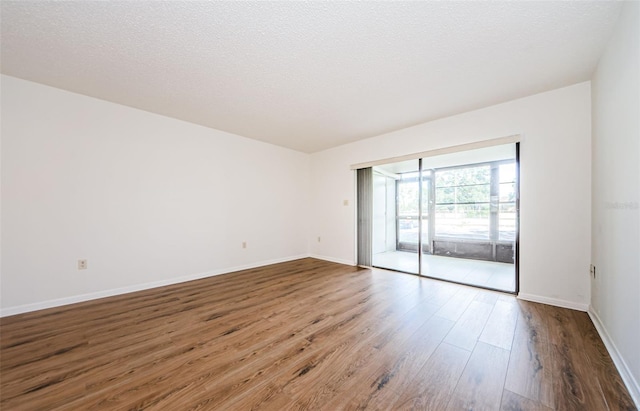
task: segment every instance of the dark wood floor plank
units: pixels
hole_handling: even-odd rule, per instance
[[[139,354],[134,351],[131,356],[127,351],[131,351],[133,347],[138,347],[131,344],[125,339],[118,340],[116,337],[115,341],[118,341],[121,347],[110,347],[110,344],[106,344],[106,352],[109,356],[103,363],[105,367],[108,367],[110,373],[116,375],[125,373],[132,365],[132,355],[135,361]],[[160,360],[171,358],[175,355],[174,352],[181,354],[184,349],[178,344],[165,344],[170,351],[166,353],[161,351],[159,352]],[[220,328],[207,324],[207,332],[220,337],[234,325],[231,324],[223,324]],[[198,340],[198,346],[212,339],[201,333],[194,332],[194,327],[189,327],[191,341]],[[111,379],[108,373],[106,376],[105,373],[100,367],[93,367],[92,373],[95,374],[99,373],[105,382]],[[260,316],[250,316],[255,323],[260,322]],[[91,380],[91,374],[84,373],[83,378]],[[186,355],[182,354],[185,361],[189,360],[191,353]],[[57,385],[56,389],[65,389],[64,385]],[[97,388],[100,384],[92,382],[93,388]],[[64,372],[68,376],[71,371],[67,368]],[[144,366],[139,365],[139,370],[144,372]],[[119,362],[122,366],[120,371],[116,366]],[[219,340],[215,342],[217,346],[222,346]],[[157,351],[159,347],[143,347],[146,348],[152,348]],[[173,343],[180,343],[174,339]],[[119,359],[113,362],[114,357]],[[53,376],[54,380],[60,377]],[[190,349],[194,347],[186,347],[186,349]],[[256,330],[254,326],[251,330]],[[197,351],[192,354],[197,355]],[[153,359],[155,364],[157,360]],[[128,378],[133,376],[128,375]]]
[[[384,319],[400,309],[400,305],[394,305],[392,299],[380,299],[375,297],[381,290],[368,289],[368,295],[350,295],[346,305],[339,308],[340,314],[327,316],[329,322],[314,322],[313,317],[303,320],[304,324],[297,332],[291,332],[291,325],[287,325],[281,330],[274,330],[273,335],[279,338],[275,341],[269,339],[250,339],[255,343],[245,349],[234,352],[226,349],[227,345],[225,341],[216,340],[215,345],[209,348],[208,359],[213,359],[216,367],[207,369],[198,373],[198,369],[186,369],[178,364],[169,369],[174,377],[184,380],[190,378],[199,381],[215,399],[215,403],[223,401],[244,391],[245,387],[257,386],[275,374],[293,359],[306,358],[313,350],[302,351],[312,345],[305,339],[310,339],[321,344],[326,337],[339,342],[341,337],[352,333],[357,324],[367,325],[367,321],[373,322]],[[127,386],[127,395],[136,393],[139,387],[147,386],[153,382],[155,377],[153,373],[143,369],[144,379],[136,378],[130,382],[124,380],[123,385]],[[283,355],[287,362],[278,357],[286,345],[300,340],[302,345]],[[222,336],[223,340],[236,341],[247,341],[239,335],[237,331],[231,334]],[[207,382],[212,375],[225,375],[223,383]],[[125,395],[119,393],[118,397],[121,402],[126,400]],[[223,352],[217,352],[215,347],[225,347]],[[407,288],[407,293],[415,292]],[[200,355],[194,351],[193,356]],[[213,403],[208,398],[207,403]],[[256,329],[253,325],[250,330]],[[122,403],[123,407],[128,403]],[[151,366],[156,367],[154,362]]]
[[[494,304],[490,304],[477,301],[472,301],[468,307],[447,336],[444,341],[448,343],[470,351],[473,350],[493,309]]]
[[[386,320],[393,323],[397,315],[407,308],[400,304],[394,304],[395,299],[379,299],[373,298],[381,289],[370,289],[370,295],[361,298],[340,308],[342,312],[327,324],[318,323],[321,328],[313,332],[305,329],[304,338],[310,345],[303,355],[297,356],[295,361],[284,362],[274,358],[264,363],[251,363],[248,371],[254,375],[245,375],[241,373],[226,374],[224,384],[207,385],[207,390],[218,402],[222,397],[226,402],[221,402],[218,406],[230,408],[243,408],[246,402],[254,402],[258,397],[265,406],[285,395],[275,396],[272,381],[279,374],[281,381],[286,381],[282,385],[294,384],[301,377],[314,374],[350,350],[356,354],[366,356],[366,350],[353,349],[357,344],[361,344],[372,334],[365,334],[356,325],[364,326],[364,329],[374,333],[378,327],[367,326]],[[402,295],[403,301],[412,301],[411,295],[416,293],[416,289],[406,288]],[[322,313],[322,307],[317,307],[313,319]],[[321,352],[314,349],[319,345],[328,348]],[[253,387],[240,390],[250,381]],[[236,394],[235,398],[229,400],[230,394]],[[314,324],[306,324],[312,331]],[[276,363],[277,368],[267,368]],[[394,290],[398,291],[399,287],[395,284]],[[332,349],[328,342],[334,345]],[[210,404],[211,398],[206,400]]]
[[[375,385],[375,381],[379,374],[380,363],[388,364],[402,354],[407,354],[402,348],[413,335],[431,319],[432,315],[440,308],[423,299],[396,321],[392,322],[385,322],[380,326],[381,332],[372,339],[363,340],[364,348],[354,347],[353,354],[348,357],[342,372],[338,372],[341,367],[331,368],[326,371],[332,374],[331,378],[321,377],[328,382],[315,384],[292,384],[285,390],[297,399],[294,408],[311,409],[315,408],[332,409],[339,409],[348,405],[351,393],[359,392],[363,393]],[[311,396],[307,395],[308,391],[307,385],[314,385],[320,388]],[[364,356],[358,351],[362,351],[368,355]],[[365,389],[360,388],[363,383]]]
[[[554,407],[553,396],[552,362],[548,328],[546,318],[540,311],[540,304],[523,301],[519,301],[518,319],[515,334],[505,386],[507,390],[552,408]]]
[[[608,409],[603,393],[593,369],[591,367],[584,345],[582,331],[575,323],[571,310],[547,306],[539,307],[547,312],[549,324],[553,371],[554,403],[556,410],[576,410],[591,409],[604,410]]]
[[[489,291],[484,291],[479,293],[475,296],[474,301],[477,301],[493,305],[498,299],[501,295],[501,293]]]
[[[576,325],[580,330],[583,337],[584,352],[587,357],[592,369],[597,371],[595,375],[597,378],[606,402],[610,410],[636,410],[636,408],[605,346],[590,318],[586,313],[575,311],[571,311]]]
[[[524,397],[505,389],[503,394],[501,406],[499,411],[552,411],[552,409],[541,403],[537,401]]]
[[[299,398],[301,393],[306,396],[306,400],[297,400],[306,408],[316,408],[335,394],[354,373],[366,366],[377,352],[375,345],[386,341],[398,330],[396,323],[406,323],[403,318],[411,307],[403,304],[391,305],[383,310],[379,303],[369,300],[372,310],[371,315],[357,321],[358,327],[345,327],[341,329],[332,328],[322,332],[311,334],[307,338],[312,344],[311,354],[304,364],[296,364],[278,376],[271,372],[271,377],[259,390],[244,394],[244,400],[224,405],[236,409],[243,409],[256,400],[267,407],[273,407],[281,401],[281,397],[290,398]],[[322,387],[322,391],[309,396],[309,387]],[[326,348],[322,351],[314,352],[312,348],[319,344]],[[275,396],[274,385],[280,387]],[[404,301],[411,301],[411,298],[404,298]]]
[[[451,297],[447,303],[443,305],[439,311],[435,315],[454,321],[458,320],[478,293],[480,293],[480,290],[469,287],[461,287],[457,293]]]
[[[0,319],[0,410],[220,409],[424,409],[441,410],[447,407],[500,407],[505,410],[557,405],[557,409],[634,409],[629,396],[597,333],[584,313],[518,301],[512,296],[382,270],[351,267],[314,259],[299,260]],[[505,354],[510,360],[506,379]]]
[[[402,389],[415,383],[416,376],[434,352],[453,325],[452,321],[437,316],[433,316],[416,329],[409,335],[394,331],[394,337],[387,346],[379,347],[383,352],[376,352],[375,361],[370,361],[367,366],[360,369],[344,384],[337,390],[333,400],[325,404],[325,409],[335,409],[344,407],[346,409],[364,409],[369,408],[392,409]]]
[[[462,410],[489,411],[499,409],[501,401],[510,352],[489,344],[478,342],[451,397],[447,410],[452,411]]]
[[[413,378],[413,383],[405,385],[398,392],[398,398],[391,409],[402,410],[422,410],[437,411],[444,410],[450,401],[455,388],[469,359],[471,352],[449,344],[441,343],[431,357],[415,375],[403,377],[409,379]]]
[[[494,307],[480,336],[479,341],[496,346],[510,351],[513,341],[518,313],[518,307],[516,302],[512,299],[505,301],[498,299],[494,305]]]

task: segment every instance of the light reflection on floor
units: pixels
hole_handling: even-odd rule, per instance
[[[515,265],[504,263],[456,258],[430,255],[423,255],[422,274],[431,277],[511,292],[515,292]],[[416,253],[398,251],[375,254],[373,258],[373,265],[380,268],[384,268],[413,273],[418,273],[418,257]]]

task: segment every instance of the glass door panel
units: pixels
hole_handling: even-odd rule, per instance
[[[429,170],[423,170],[422,177],[422,208],[421,212],[422,226],[422,252],[429,254],[431,253],[430,246],[432,234],[430,232],[430,217],[432,212],[431,209],[431,174]]]
[[[418,247],[419,219],[419,194],[418,173],[400,173],[400,179],[397,183],[397,211],[398,242],[397,247],[398,250],[416,252]]]
[[[516,291],[514,255],[517,227],[516,196],[517,195],[515,145],[507,145],[451,154],[423,159],[423,175],[432,179],[423,190],[429,197],[423,199],[423,215],[428,223],[423,231],[423,242],[429,241],[429,247],[423,247],[421,262],[421,275],[461,283],[512,292]],[[425,238],[424,231],[430,236]]]
[[[414,160],[374,167],[374,229],[373,266],[416,274],[419,273],[418,251],[418,241],[420,229],[419,210],[419,204],[418,160]]]

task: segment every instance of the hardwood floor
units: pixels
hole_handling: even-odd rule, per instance
[[[636,409],[591,321],[585,313],[517,300],[512,296],[381,270],[366,270],[313,259],[304,259],[166,287],[5,318],[0,321],[0,409],[5,410],[162,410],[327,409],[517,410],[632,410]]]

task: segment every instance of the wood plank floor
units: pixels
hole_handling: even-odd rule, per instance
[[[299,409],[531,410],[636,410],[592,323],[585,313],[517,300],[512,296],[381,270],[366,270],[313,259],[304,259],[166,287],[5,318],[0,321],[0,409],[5,410],[236,410],[255,409],[276,410]]]

